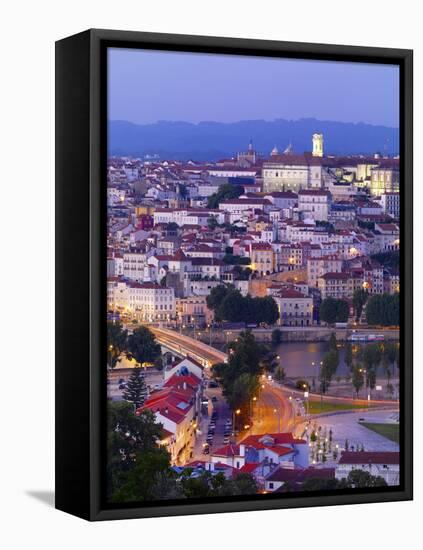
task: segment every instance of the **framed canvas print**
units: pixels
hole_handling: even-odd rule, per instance
[[[89,30],[56,43],[56,507],[89,520],[97,520],[403,500],[412,499],[412,51],[402,50],[97,30]]]

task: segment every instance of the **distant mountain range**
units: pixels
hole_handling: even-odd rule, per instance
[[[201,122],[197,124],[182,122],[160,121],[153,124],[140,125],[125,121],[109,121],[109,155],[133,156],[156,155],[163,159],[198,160],[216,160],[233,156],[236,152],[246,150],[251,138],[256,151],[267,156],[275,145],[282,151],[291,142],[295,152],[311,151],[312,134],[316,132],[324,134],[324,154],[344,155],[359,154],[371,154],[378,152],[389,155],[398,154],[399,148],[399,129],[360,123],[347,123],[310,119],[290,120],[278,119],[273,121],[257,120],[249,120],[231,123],[209,122]]]

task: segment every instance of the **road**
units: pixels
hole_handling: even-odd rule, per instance
[[[247,433],[252,434],[270,432],[289,431],[295,426],[295,409],[294,400],[290,400],[286,392],[277,387],[273,387],[271,382],[263,381],[264,388],[261,389],[259,399],[253,405],[253,425],[248,432],[244,432],[239,435],[242,437]],[[226,354],[188,336],[182,335],[174,331],[166,329],[154,327],[149,327],[156,337],[159,343],[164,345],[180,353],[186,353],[201,361],[209,366],[217,362],[224,362],[228,359]]]
[[[225,362],[228,355],[200,341],[168,329],[160,328],[148,325],[148,327],[153,333],[160,344],[168,348],[176,354],[189,355],[205,366],[210,367],[215,363]]]
[[[273,382],[265,381],[262,386],[258,400],[253,403],[253,425],[245,434],[255,434],[285,432],[293,431],[295,427],[296,415],[296,404],[294,399],[290,399],[290,396],[286,392],[279,388],[274,386]]]

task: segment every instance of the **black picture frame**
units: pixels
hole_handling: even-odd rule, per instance
[[[301,43],[92,29],[56,42],[56,434],[56,508],[88,520],[100,520],[332,505],[412,500],[413,460],[412,299],[412,271],[413,85],[413,54],[411,50]],[[239,497],[224,501],[159,502],[146,506],[109,506],[104,499],[105,416],[106,382],[102,367],[105,352],[106,286],[105,260],[107,123],[106,118],[106,51],[107,47],[143,48],[165,50],[361,62],[400,65],[401,277],[401,362],[400,415],[401,485],[374,490],[351,490],[347,493],[333,492],[279,496]]]

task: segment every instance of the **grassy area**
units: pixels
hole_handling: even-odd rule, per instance
[[[323,413],[340,411],[347,410],[362,409],[364,405],[359,405],[339,403],[332,403],[324,401],[322,403],[319,401],[310,401],[308,405],[309,408],[308,411],[311,414],[318,414]],[[306,412],[307,410],[307,404],[306,406]]]
[[[370,423],[362,422],[360,424],[371,430],[396,443],[399,443],[399,424],[389,423]]]

